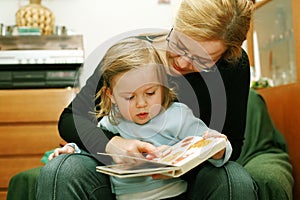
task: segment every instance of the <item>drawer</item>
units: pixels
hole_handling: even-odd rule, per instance
[[[0,191],[0,200],[6,200],[7,192],[8,191]]]
[[[1,175],[0,184],[0,188],[7,188],[9,183],[10,178],[14,175],[25,170],[31,169],[35,167],[41,166],[43,165],[40,160],[41,158],[41,156],[32,156],[28,157],[22,156],[20,157],[0,157],[0,167],[1,165],[0,172],[0,177]]]
[[[63,110],[72,100],[75,97],[76,91],[75,89],[69,89],[66,88],[62,89],[33,89],[11,90],[0,90],[0,123],[9,122],[51,122],[58,121],[60,115]]]
[[[59,144],[62,140],[58,133],[57,126],[57,122],[53,123],[49,123],[29,124],[23,123],[25,124],[16,124],[0,125],[0,156],[5,156],[12,155],[10,156],[21,155],[42,155],[44,152],[59,146]]]

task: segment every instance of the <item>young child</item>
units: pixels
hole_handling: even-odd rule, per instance
[[[149,42],[142,40],[131,38],[118,43],[110,48],[103,60],[101,68],[104,85],[97,95],[101,100],[99,105],[100,110],[97,114],[98,118],[103,117],[100,123],[101,128],[106,129],[114,133],[119,133],[121,137],[139,140],[148,142],[158,147],[164,145],[172,145],[190,135],[201,135],[209,129],[200,119],[193,116],[192,112],[186,105],[174,102],[175,98],[174,91],[168,87],[168,79],[161,60],[158,54]],[[145,177],[140,177],[120,179],[121,178],[111,177],[111,181],[113,185],[113,190],[116,194],[117,199],[156,199],[168,198],[179,195],[185,192],[187,183],[179,178],[165,179],[156,179],[149,176]],[[231,150],[227,149],[225,158],[218,160],[209,160],[214,164],[219,166],[225,163],[229,158]]]
[[[176,96],[173,90],[169,88],[167,76],[161,59],[156,51],[148,41],[135,38],[128,38],[119,42],[110,48],[105,55],[101,63],[101,73],[103,81],[103,86],[99,91],[96,97],[101,99],[100,103],[96,106],[96,114],[97,118],[102,118],[98,125],[103,129],[105,129],[117,134],[124,138],[134,139],[150,143],[157,147],[158,150],[165,145],[173,145],[188,136],[195,135],[207,137],[227,137],[215,131],[210,130],[201,120],[195,117],[187,106],[181,103],[175,102]],[[150,176],[129,178],[118,178],[110,176],[113,190],[118,200],[129,199],[161,199],[174,197],[182,194],[186,191],[187,183],[180,178],[161,178],[157,179]],[[215,167],[221,166],[228,161],[232,150],[230,143],[227,140],[227,148],[218,153],[209,160]],[[117,157],[113,157],[115,162],[121,162]],[[70,146],[65,148],[70,150]]]

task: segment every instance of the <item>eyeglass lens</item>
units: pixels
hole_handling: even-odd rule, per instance
[[[202,59],[197,56],[193,55],[189,55],[188,51],[187,50],[182,48],[178,46],[178,44],[172,41],[171,40],[171,33],[173,32],[173,28],[172,28],[168,35],[166,39],[168,44],[169,49],[180,56],[183,56],[187,58],[191,61],[194,66],[195,64],[197,68],[198,67],[203,71],[208,72],[217,70],[215,64],[213,67],[209,67],[204,63],[200,60]]]

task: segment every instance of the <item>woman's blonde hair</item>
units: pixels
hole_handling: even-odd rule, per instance
[[[235,62],[242,54],[242,50],[241,46],[247,35],[250,25],[253,9],[253,4],[251,0],[182,0],[174,24],[174,28],[175,30],[183,33],[197,41],[222,40],[227,49],[223,55],[223,58],[229,62]]]
[[[119,114],[114,108],[110,99],[107,95],[107,90],[112,88],[112,81],[115,76],[133,69],[138,69],[136,68],[142,67],[148,64],[153,64],[153,70],[156,70],[157,76],[160,82],[163,89],[162,106],[166,109],[175,99],[175,94],[173,90],[168,87],[168,80],[166,72],[163,65],[163,62],[159,55],[151,43],[145,40],[132,37],[121,40],[109,48],[105,55],[100,64],[100,72],[102,76],[103,82],[103,86],[96,95],[96,99],[101,98],[100,103],[96,107],[96,115],[98,119],[104,116],[108,115],[109,119],[112,123],[117,124]]]

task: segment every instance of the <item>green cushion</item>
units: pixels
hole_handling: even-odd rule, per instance
[[[262,97],[254,90],[250,90],[247,114],[247,119],[245,135],[245,139],[241,154],[237,162],[243,165],[257,183],[259,189],[258,191],[259,199],[282,199],[280,200],[288,199],[292,199],[292,190],[294,182],[292,175],[292,166],[289,159],[286,143],[281,133],[275,127],[268,112],[267,107]]]
[[[246,170],[250,173],[257,184],[259,189],[258,191],[259,199],[265,200],[293,200],[292,195],[293,191],[292,191],[294,180],[292,174],[292,167],[289,161],[289,157],[287,153],[282,152],[280,153],[267,153],[261,154],[257,156],[252,159],[244,166]]]
[[[245,135],[245,139],[241,154],[238,160],[240,164],[244,165],[250,160],[254,157],[263,153],[270,153],[287,152],[287,148],[286,143],[283,137],[279,131],[275,127],[268,112],[267,107],[263,99],[256,91],[251,89],[249,95],[246,126]]]
[[[35,186],[37,178],[40,172],[41,167],[37,167],[32,169],[21,172],[12,177],[9,183],[7,198],[7,200],[20,200],[21,197],[22,199],[23,200],[35,200]]]

